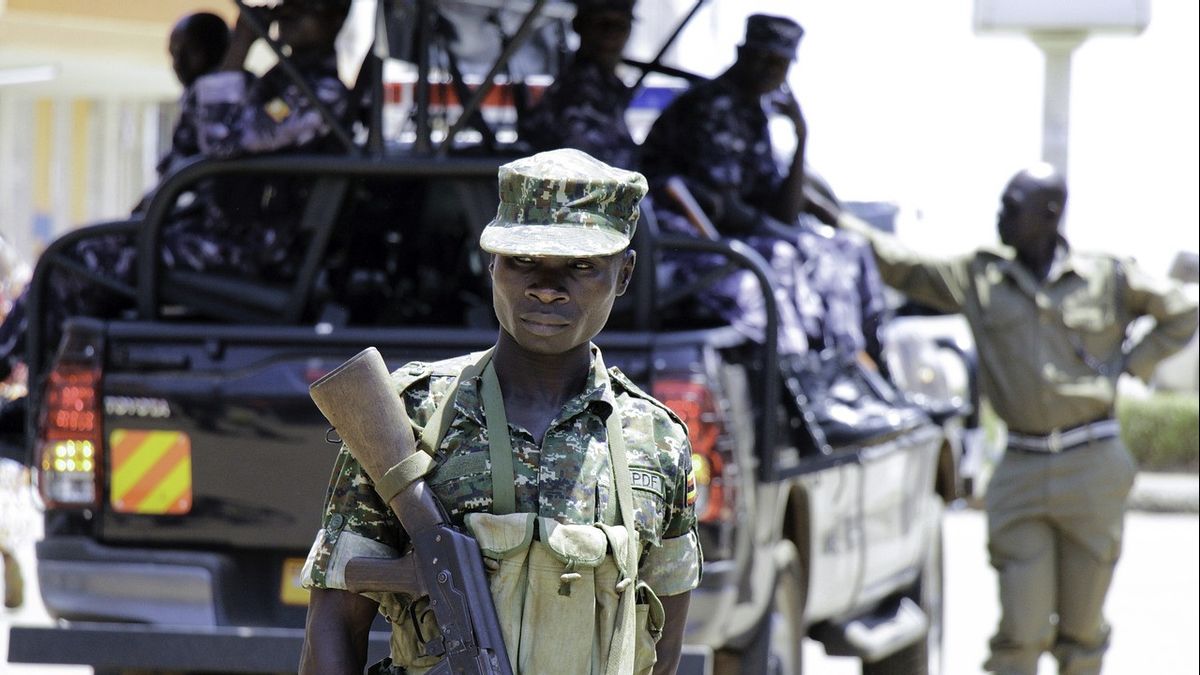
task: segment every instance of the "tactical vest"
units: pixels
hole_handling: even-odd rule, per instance
[[[482,375],[482,397],[489,439],[493,498],[492,513],[470,513],[465,518],[466,528],[478,540],[489,575],[489,583],[513,673],[528,675],[575,673],[594,675],[651,674],[656,658],[655,648],[665,622],[664,609],[653,591],[636,577],[640,548],[633,517],[633,498],[619,411],[611,411],[606,420],[609,454],[622,524],[566,524],[532,513],[515,513],[513,454],[500,390],[489,350],[480,354],[459,374],[420,435],[420,448],[431,455],[441,444],[454,415],[454,404],[460,383]],[[441,659],[427,654],[427,646],[441,638],[427,599],[390,595],[381,599],[380,610],[392,625],[391,662],[413,675],[425,673]],[[612,386],[599,353],[595,367],[604,386]]]

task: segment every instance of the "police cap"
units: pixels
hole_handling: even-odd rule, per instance
[[[754,14],[747,18],[745,37],[743,47],[768,52],[789,59],[794,59],[800,40],[804,33],[803,28],[795,21],[787,17],[761,14]]]

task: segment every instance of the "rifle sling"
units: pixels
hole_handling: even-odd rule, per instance
[[[390,503],[392,499],[406,489],[416,481],[424,477],[434,465],[434,460],[432,456],[423,452],[416,452],[389,468],[385,473],[375,484],[376,490],[385,503]]]
[[[429,436],[430,426],[426,425],[420,441],[424,454],[431,457],[443,440],[453,418],[454,405],[461,382],[482,375],[481,395],[488,432],[490,460],[492,467],[493,514],[503,515],[515,512],[515,478],[511,440],[500,387],[491,358],[494,348],[481,354],[459,374],[431,418],[433,435]],[[632,480],[628,465],[627,448],[619,415],[615,409],[606,416],[607,443],[621,522],[627,533],[625,572],[630,580],[636,580],[638,550],[633,514]],[[636,583],[629,583],[623,593],[619,610],[628,620],[618,622],[618,633],[612,637],[608,661],[609,671],[615,673],[622,662],[629,662],[633,655],[633,642],[629,636],[620,633],[620,628],[634,625]],[[593,366],[602,385],[611,390],[611,382],[601,355],[597,353]]]

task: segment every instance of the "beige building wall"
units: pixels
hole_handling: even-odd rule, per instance
[[[227,0],[0,0],[0,230],[30,262],[52,239],[82,224],[124,217],[156,178],[154,167],[168,139],[180,89],[170,69],[165,45],[170,28],[181,15],[198,10],[213,11],[231,21],[236,15],[234,4]]]

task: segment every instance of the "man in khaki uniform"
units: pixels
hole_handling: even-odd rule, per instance
[[[1121,440],[1113,411],[1117,379],[1123,371],[1147,380],[1157,362],[1187,343],[1197,323],[1197,307],[1176,287],[1145,275],[1131,260],[1078,252],[1070,247],[1058,231],[1067,195],[1066,181],[1050,166],[1040,165],[1016,173],[1003,193],[997,227],[1004,246],[950,259],[931,259],[905,248],[897,239],[843,214],[838,223],[869,238],[884,281],[918,301],[946,312],[962,312],[970,325],[978,349],[981,389],[1009,429],[1007,451],[991,480],[986,498],[991,562],[998,574],[1002,615],[985,669],[1002,674],[1035,674],[1040,653],[1051,650],[1064,674],[1099,673],[1110,632],[1101,611],[1120,550],[1125,500],[1137,469]],[[1127,344],[1127,328],[1138,316],[1153,317],[1156,326],[1136,344]]]

